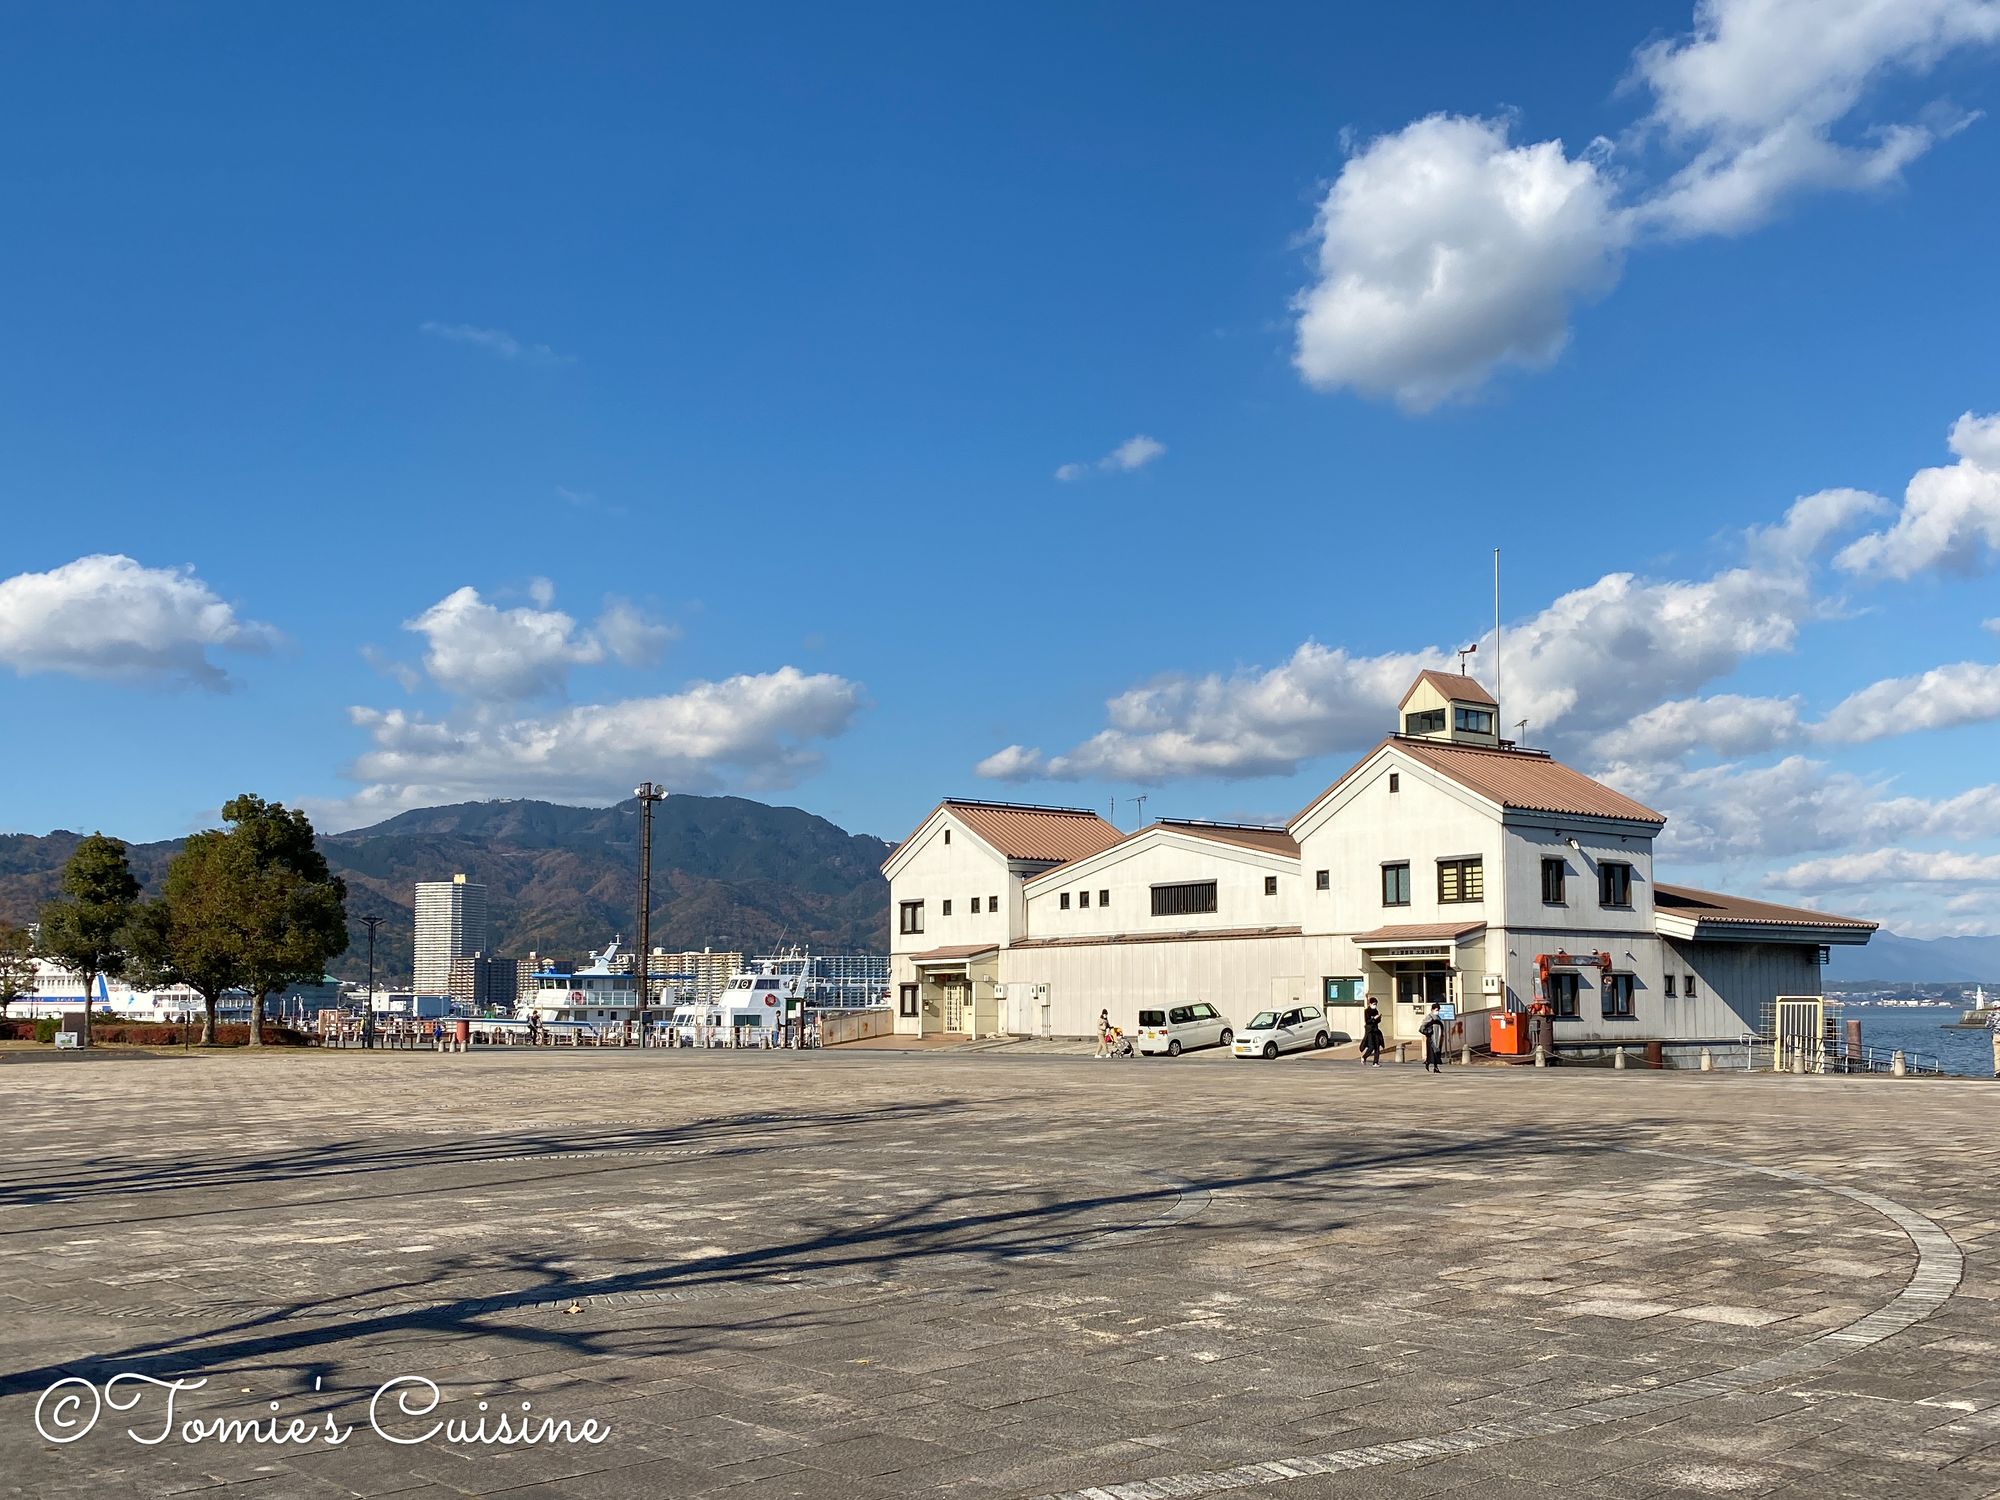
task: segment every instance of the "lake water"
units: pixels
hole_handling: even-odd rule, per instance
[[[1849,1006],[1843,1016],[1861,1021],[1863,1046],[1874,1048],[1898,1048],[1937,1056],[1947,1073],[1990,1078],[1994,1075],[1990,1033],[1980,1030],[1950,1028],[1939,1023],[1958,1019],[1959,1007],[1932,1009],[1890,1009]]]

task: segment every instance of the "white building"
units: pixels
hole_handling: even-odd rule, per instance
[[[1469,677],[1423,672],[1400,704],[1400,726],[1281,829],[1166,820],[1124,836],[1090,813],[946,801],[887,861],[899,1031],[1088,1035],[1100,1010],[1129,1030],[1141,1005],[1206,999],[1239,1024],[1256,1010],[1305,999],[1326,1005],[1335,1030],[1355,1035],[1365,998],[1381,1000],[1391,1036],[1413,1037],[1430,1002],[1451,1002],[1468,1015],[1549,1003],[1559,1044],[1732,1041],[1761,1028],[1775,996],[1818,994],[1825,945],[1866,942],[1876,924],[1655,882],[1652,847],[1663,816],[1549,757],[1499,740],[1494,699]],[[988,894],[978,907],[964,907],[983,881]]]
[[[448,995],[452,960],[486,951],[486,887],[459,873],[449,881],[417,882],[414,888],[414,989],[417,994]]]
[[[109,1013],[118,1020],[140,1022],[177,1022],[200,1019],[206,1007],[202,997],[188,985],[145,988],[99,974],[90,993],[93,1014]],[[34,994],[17,999],[7,1009],[9,1019],[58,1017],[82,1010],[85,994],[82,976],[46,959],[34,959]],[[296,984],[266,998],[266,1018],[274,1023],[339,1005],[339,981],[324,976],[318,984]],[[225,990],[217,1008],[220,1015],[235,1020],[246,1019],[251,997],[243,990]]]

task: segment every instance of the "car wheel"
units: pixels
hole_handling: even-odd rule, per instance
[[[1233,1030],[1226,1028],[1221,1033],[1219,1044],[1222,1047],[1227,1048],[1232,1045],[1234,1037]]]
[[[1279,1050],[1275,1041],[1268,1041],[1263,1048],[1262,1055],[1266,1060],[1274,1059],[1278,1056]]]
[[[1314,1045],[1316,1049],[1325,1049],[1329,1044],[1329,1035],[1326,1031],[1321,1031],[1316,1034],[1314,1041]]]
[[[1168,1057],[1178,1057],[1182,1050],[1181,1043],[1177,1040],[1170,1040],[1167,1050]]]

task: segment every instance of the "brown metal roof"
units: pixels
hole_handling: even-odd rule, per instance
[[[1161,819],[1154,826],[1198,837],[1297,858],[1299,852],[1297,843],[1284,828],[1205,823],[1187,820]]]
[[[1874,932],[1879,923],[1837,915],[1664,883],[1654,882],[1655,913],[1669,914],[1704,923],[1852,928]]]
[[[910,962],[917,963],[962,960],[986,953],[997,951],[998,943],[987,943],[941,947],[913,955]]]
[[[1486,925],[1483,921],[1473,922],[1444,922],[1385,926],[1357,935],[1352,941],[1357,943],[1370,942],[1418,941],[1433,942],[1458,939],[1483,930]]]
[[[1559,814],[1606,817],[1664,825],[1665,816],[1557,761],[1543,752],[1501,749],[1396,736],[1391,739],[1403,753],[1505,808]]]
[[[919,828],[943,808],[949,808],[960,821],[1009,860],[1058,863],[1088,856],[1119,842],[1121,833],[1092,810],[983,802],[948,798],[926,815]],[[895,858],[899,844],[884,861],[885,866]]]
[[[1406,704],[1419,685],[1428,682],[1439,690],[1449,700],[1483,705],[1498,708],[1497,702],[1479,682],[1468,676],[1434,670],[1423,670],[1400,701],[1398,707]]]

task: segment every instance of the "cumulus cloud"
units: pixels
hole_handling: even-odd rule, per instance
[[[1801,862],[1773,874],[1768,883],[1780,889],[1812,889],[1835,886],[1865,887],[1889,884],[2000,884],[2000,855],[1984,855],[1953,851],[1917,851],[1893,847],[1835,855]]]
[[[119,553],[86,556],[46,572],[24,572],[0,581],[0,661],[21,675],[49,672],[81,677],[162,684],[191,684],[213,690],[227,689],[231,679],[210,656],[212,650],[263,651],[280,639],[271,626],[243,619],[189,568],[151,568]]]
[[[1871,85],[1888,73],[1924,74],[1951,52],[2000,38],[1997,0],[1700,0],[1689,33],[1640,48],[1629,81],[1647,109],[1621,147],[1602,140],[1573,153],[1560,140],[1515,143],[1510,120],[1437,114],[1367,141],[1349,155],[1315,218],[1316,280],[1296,298],[1295,366],[1313,386],[1390,397],[1416,411],[1477,389],[1500,365],[1545,366],[1562,351],[1574,307],[1610,289],[1627,249],[1641,240],[1742,233],[1766,221],[1802,191],[1882,187],[1937,141],[1970,119],[1939,104],[1914,121],[1856,121]],[[1676,164],[1650,183],[1640,163],[1654,143]]]
[[[461,587],[404,624],[404,628],[425,637],[424,669],[439,686],[467,698],[504,702],[563,692],[571,666],[601,662],[606,648],[592,633],[581,632],[570,615],[550,608],[528,607],[502,610],[484,601],[475,587]],[[543,603],[552,600],[552,591],[534,593]]]
[[[1947,441],[1958,462],[1919,471],[1910,481],[1893,525],[1850,542],[1836,555],[1836,566],[1853,574],[1905,579],[1931,568],[1968,577],[1990,566],[2000,546],[2000,412],[1979,417],[1968,411],[1956,419]]]
[[[545,344],[524,342],[505,330],[428,320],[420,324],[420,332],[432,337],[473,347],[505,360],[552,364],[569,363],[573,357],[559,354]]]
[[[398,808],[473,798],[532,796],[601,803],[622,799],[638,780],[652,778],[680,791],[711,791],[734,783],[750,789],[786,788],[821,762],[816,743],[844,733],[862,703],[859,685],[833,674],[806,674],[788,665],[773,672],[691,684],[674,694],[571,707],[529,717],[459,722],[434,719],[396,709],[353,708],[350,717],[373,741],[349,771],[364,787],[339,816],[348,823]]]
[[[679,633],[676,628],[653,619],[628,601],[612,597],[596,623],[596,631],[610,653],[622,666],[639,667],[655,665]]]
[[[1513,144],[1509,121],[1439,114],[1371,141],[1349,158],[1315,217],[1318,280],[1296,299],[1295,365],[1310,385],[1394,398],[1409,409],[1424,410],[1480,384],[1497,364],[1545,367],[1567,343],[1570,308],[1614,283],[1629,231],[1613,204],[1614,186],[1592,159],[1569,157],[1560,141]]]
[[[1128,439],[1093,463],[1064,463],[1054,473],[1059,481],[1072,482],[1095,472],[1131,472],[1146,466],[1166,453],[1166,445],[1149,436],[1140,434]]]
[[[2000,719],[2000,665],[1964,662],[1937,667],[1920,674],[1880,681],[1847,697],[1832,709],[1814,731],[1820,739],[1843,743],[1858,743],[1911,732],[1948,728]]]

